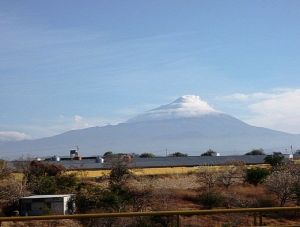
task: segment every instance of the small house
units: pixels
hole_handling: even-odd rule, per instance
[[[54,214],[59,215],[72,214],[75,209],[75,204],[73,200],[72,201],[73,194],[62,194],[60,195],[35,195],[26,197],[22,197],[20,200],[20,215],[25,216],[32,216],[47,215]]]

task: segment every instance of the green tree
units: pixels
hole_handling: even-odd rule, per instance
[[[187,157],[188,155],[184,153],[178,152],[176,152],[169,155],[171,157]]]
[[[284,161],[284,156],[280,153],[278,153],[274,152],[273,155],[267,155],[264,160],[264,161],[266,164],[270,164],[272,167],[276,167],[282,165]]]
[[[35,194],[46,194],[65,193],[69,193],[74,192],[79,183],[79,180],[75,174],[66,174],[66,170],[63,166],[59,165],[53,164],[37,161],[32,161],[29,166],[25,173],[26,180],[29,190]]]
[[[261,147],[260,149],[254,149],[244,155],[265,155],[264,151]]]
[[[50,194],[55,194],[57,189],[57,186],[56,181],[54,176],[42,176],[34,178],[33,178],[29,184],[29,189],[35,194],[41,195]]]
[[[58,175],[55,177],[56,185],[56,191],[58,191],[60,193],[74,193],[79,185],[80,183],[80,181],[76,173],[71,173],[73,174],[62,174]]]
[[[138,156],[141,158],[153,158],[156,156],[152,153],[142,153],[142,154]]]
[[[245,180],[247,182],[256,186],[260,183],[262,183],[267,177],[270,173],[269,170],[262,168],[257,167],[257,168],[246,169]]]
[[[112,151],[108,151],[103,154],[103,158],[112,157],[114,155]]]
[[[113,211],[118,212],[124,210],[127,205],[132,204],[133,200],[133,194],[127,186],[127,180],[130,175],[128,168],[125,162],[119,159],[113,161],[111,171],[109,177],[109,188],[102,188],[97,185],[86,184],[88,185],[82,185],[77,193],[76,198],[76,204],[79,212],[85,212],[91,210]]]
[[[216,156],[217,154],[217,152],[216,152],[211,149],[210,149],[205,152],[200,155],[202,156]]]

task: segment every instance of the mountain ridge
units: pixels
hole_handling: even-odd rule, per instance
[[[224,113],[215,110],[199,98],[188,96],[188,103],[186,96],[183,102],[173,102],[170,104],[148,111],[151,115],[155,110],[167,107],[168,111],[164,112],[154,112],[154,117],[148,115],[143,121],[139,120],[131,120],[115,125],[98,126],[77,130],[72,130],[55,136],[42,138],[34,140],[27,140],[0,144],[1,157],[18,157],[29,154],[33,156],[62,155],[67,155],[69,150],[79,145],[81,155],[89,155],[102,154],[109,150],[116,152],[132,152],[136,153],[151,152],[164,156],[166,148],[169,152],[181,151],[193,155],[199,155],[208,149],[214,149],[224,155],[233,154],[241,154],[254,148],[263,148],[272,151],[277,151],[291,145],[300,147],[300,135],[287,133],[261,127],[252,126],[236,118]]]

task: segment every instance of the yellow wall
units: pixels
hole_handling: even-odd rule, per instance
[[[227,166],[196,166],[192,167],[169,167],[147,168],[138,168],[129,170],[133,173],[133,174],[138,176],[145,175],[159,175],[178,174],[186,174],[198,172],[201,172],[201,170],[205,170],[220,171],[224,170],[229,167]],[[105,176],[109,175],[110,171],[111,170],[81,170],[79,171],[73,170],[67,172],[70,173],[76,173],[79,177],[83,177],[92,178]],[[247,168],[256,167],[267,168],[271,167],[267,164],[260,164],[258,165],[247,165]]]

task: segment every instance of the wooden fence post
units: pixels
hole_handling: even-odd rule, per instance
[[[258,213],[254,212],[253,217],[254,218],[253,221],[253,225],[256,226],[257,226],[257,214]]]
[[[181,215],[177,215],[177,227],[181,227],[180,216]]]
[[[261,211],[259,214],[259,225],[262,226],[263,225],[262,216],[263,218]]]

